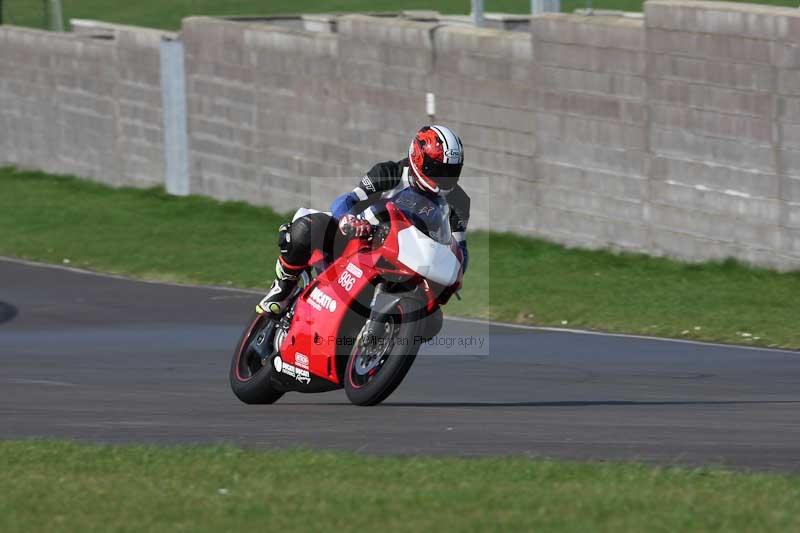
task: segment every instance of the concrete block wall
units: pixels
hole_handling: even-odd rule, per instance
[[[695,260],[735,256],[750,262],[781,267],[800,260],[800,250],[792,245],[797,229],[791,227],[791,214],[797,212],[797,197],[791,198],[791,186],[800,176],[800,167],[792,166],[792,156],[800,146],[796,135],[799,109],[791,107],[800,93],[800,12],[793,10],[711,2],[656,2],[646,4],[647,43],[650,61],[649,69],[650,141],[652,153],[651,190],[651,247],[655,252]]]
[[[338,41],[335,35],[294,30],[275,26],[202,18],[191,18],[184,21],[182,34],[186,49],[191,191],[227,200],[242,200],[267,205],[283,212],[300,205],[319,205],[310,195],[331,183],[318,178],[342,175],[348,162],[340,148],[339,131],[346,119],[346,109],[340,104],[336,57]]]
[[[532,76],[532,42],[528,34],[452,26],[438,27],[433,34],[435,54],[432,90],[436,95],[436,121],[451,127],[461,136],[465,149],[464,186],[477,200],[474,205],[470,223],[473,227],[492,227],[496,229],[530,234],[536,231],[538,210],[531,207],[537,203],[535,177],[533,167],[536,144],[534,103],[535,89]]]
[[[647,115],[645,70],[647,62],[643,26],[640,20],[610,17],[582,17],[554,14],[535,18],[532,27],[533,38],[536,128],[535,135],[537,146],[534,174],[538,188],[537,234],[568,244],[597,248],[640,250],[648,248],[648,178]]]
[[[117,80],[115,90],[115,99],[117,106],[117,142],[118,172],[126,185],[145,187],[164,185],[163,116],[160,65],[160,43],[163,36],[174,38],[175,34],[124,26],[113,26],[116,49]]]
[[[694,261],[732,256],[755,264],[787,269],[800,269],[800,12],[790,9],[714,2],[650,0],[643,20],[551,14],[533,18],[530,34],[356,15],[341,16],[323,32],[256,22],[189,17],[182,28],[186,59],[191,192],[228,200],[243,200],[287,212],[301,205],[324,208],[337,193],[352,187],[373,162],[404,157],[411,132],[426,122],[425,94],[436,94],[436,120],[458,130],[466,145],[465,187],[474,197],[471,227],[506,230],[584,247],[630,250]],[[83,176],[116,184],[147,185],[164,183],[158,41],[164,32],[116,26],[99,40],[94,29],[83,35],[62,35],[10,27],[0,27],[0,162]]]
[[[4,26],[0,30],[0,132],[0,160],[5,163],[57,173],[73,174],[112,184],[153,185],[163,183],[163,164],[159,164],[162,151],[157,31],[122,29],[101,39]]]

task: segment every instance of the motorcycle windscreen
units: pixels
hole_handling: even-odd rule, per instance
[[[398,260],[404,265],[418,274],[435,283],[446,286],[450,286],[457,281],[460,272],[461,264],[449,245],[439,243],[427,236],[413,225],[398,232],[398,245],[399,249]]]

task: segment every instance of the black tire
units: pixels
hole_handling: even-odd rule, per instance
[[[380,366],[376,373],[365,383],[356,383],[354,376],[356,362],[360,354],[360,342],[356,342],[347,361],[344,378],[344,387],[348,398],[353,404],[361,406],[371,406],[379,404],[389,396],[400,384],[413,364],[420,347],[419,338],[419,332],[422,326],[420,321],[408,322],[402,320],[402,316],[408,316],[410,309],[418,308],[419,304],[414,301],[403,299],[398,303],[399,319],[396,324],[397,331],[393,338],[403,342],[393,342],[390,348],[383,358],[384,362]]]
[[[229,373],[229,379],[232,390],[238,399],[247,404],[272,404],[282,397],[285,392],[276,390],[272,380],[274,369],[272,365],[266,366],[261,366],[253,359],[259,356],[254,353],[250,347],[251,340],[268,326],[272,319],[266,315],[255,314],[244,331],[235,349]]]

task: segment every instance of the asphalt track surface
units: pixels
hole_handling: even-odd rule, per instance
[[[147,283],[0,260],[0,438],[43,436],[107,442],[233,442],[247,446],[340,449],[370,454],[507,455],[604,460],[633,460],[671,464],[710,464],[761,470],[800,471],[800,353],[623,337],[522,329],[448,319],[439,346],[426,347],[400,388],[381,406],[366,409],[349,405],[343,390],[314,395],[287,394],[274,406],[245,406],[228,390],[227,373],[231,352],[258,297],[252,293]],[[485,342],[466,349],[459,338]]]

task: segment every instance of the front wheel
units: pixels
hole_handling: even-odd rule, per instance
[[[378,404],[387,398],[400,384],[413,364],[420,347],[420,321],[406,322],[402,319],[409,316],[409,310],[419,304],[406,300],[399,300],[395,311],[385,319],[374,338],[366,338],[365,329],[360,333],[348,359],[345,372],[344,387],[348,398],[354,405],[369,406]]]
[[[276,389],[272,381],[272,374],[274,370],[270,362],[275,332],[276,321],[265,314],[261,315],[256,314],[245,329],[233,355],[229,375],[229,379],[232,390],[239,400],[247,404],[271,404],[278,400],[285,392]]]

